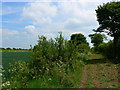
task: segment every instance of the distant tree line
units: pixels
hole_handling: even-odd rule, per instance
[[[18,48],[13,48],[7,47],[9,48],[0,48],[0,50],[31,50],[29,49]]]

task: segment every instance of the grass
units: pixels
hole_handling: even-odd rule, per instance
[[[93,54],[89,56],[88,60],[99,59],[105,58],[102,56],[104,55],[98,54]]]
[[[99,87],[110,88],[118,88],[118,76],[119,78],[118,73],[118,64],[115,64],[110,61],[109,60],[104,58],[102,55],[98,54],[94,54],[90,56],[88,60],[85,61],[86,65],[88,65],[88,73],[89,77],[88,75],[88,80],[85,86],[85,88],[91,88],[95,86],[93,86],[95,82],[93,82],[97,77],[97,84],[98,82],[97,87],[101,88]],[[95,70],[91,68],[92,64],[94,66],[95,64],[96,68],[95,66],[96,74],[97,74],[95,78],[94,76],[94,72],[92,76],[92,70]]]
[[[63,87],[59,85],[59,81],[56,79],[55,81],[55,78],[51,78],[48,76],[44,77],[46,78],[41,78],[37,80],[32,80],[28,82],[28,87],[31,88],[49,88],[47,87],[52,88],[54,88]]]
[[[92,88],[93,87],[93,83],[92,70],[92,65],[90,63],[88,66],[88,76],[89,74],[87,82],[85,86],[85,88]]]
[[[118,88],[118,73],[116,67],[119,67],[117,65],[109,62],[102,64],[98,64],[97,66],[98,70],[98,74],[99,80],[102,86],[104,86],[110,88]]]

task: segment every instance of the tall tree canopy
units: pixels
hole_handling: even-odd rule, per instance
[[[98,6],[97,10],[96,8],[97,17],[97,21],[98,21],[100,26],[98,27],[97,31],[100,32],[107,32],[108,34],[109,35],[114,37],[115,36],[120,36],[120,2],[108,2],[108,3]]]
[[[114,2],[109,2],[105,4],[98,6],[99,7],[95,10],[97,15],[97,21],[98,21],[100,26],[97,28],[96,32],[105,32],[109,35],[113,37],[114,37],[114,52],[116,52],[116,46],[120,37],[120,2],[118,1],[116,2],[112,1]]]
[[[86,40],[86,38],[83,34],[79,33],[80,34],[72,34],[71,37],[71,41],[74,43],[76,43],[76,45],[82,44],[83,43],[88,44]]]
[[[99,33],[94,33],[96,34],[90,34],[89,37],[91,37],[91,44],[92,42],[94,46],[97,46],[101,44],[102,43],[105,36]]]

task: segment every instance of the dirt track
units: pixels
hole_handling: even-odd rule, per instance
[[[90,88],[118,88],[120,84],[118,81],[119,76],[118,73],[118,64],[114,64],[109,62],[96,62],[95,64],[94,59],[93,61],[85,65],[82,79],[81,83],[79,88],[86,88],[86,86],[90,78],[92,78],[92,83],[88,83],[90,84],[89,87]],[[92,71],[89,71],[88,68],[89,65],[91,65]]]
[[[79,88],[83,88],[85,85],[87,81],[88,77],[88,65],[85,65],[83,75],[82,81]]]

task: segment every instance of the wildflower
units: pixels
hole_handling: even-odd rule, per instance
[[[47,69],[46,67],[47,71],[49,71],[48,67]]]
[[[9,80],[8,82],[7,80],[6,85],[9,86],[10,84]]]
[[[3,83],[2,86],[3,88],[5,85],[5,83]]]
[[[2,76],[2,73],[0,73],[0,76]]]
[[[49,78],[48,81],[49,79],[49,81],[53,79]]]

